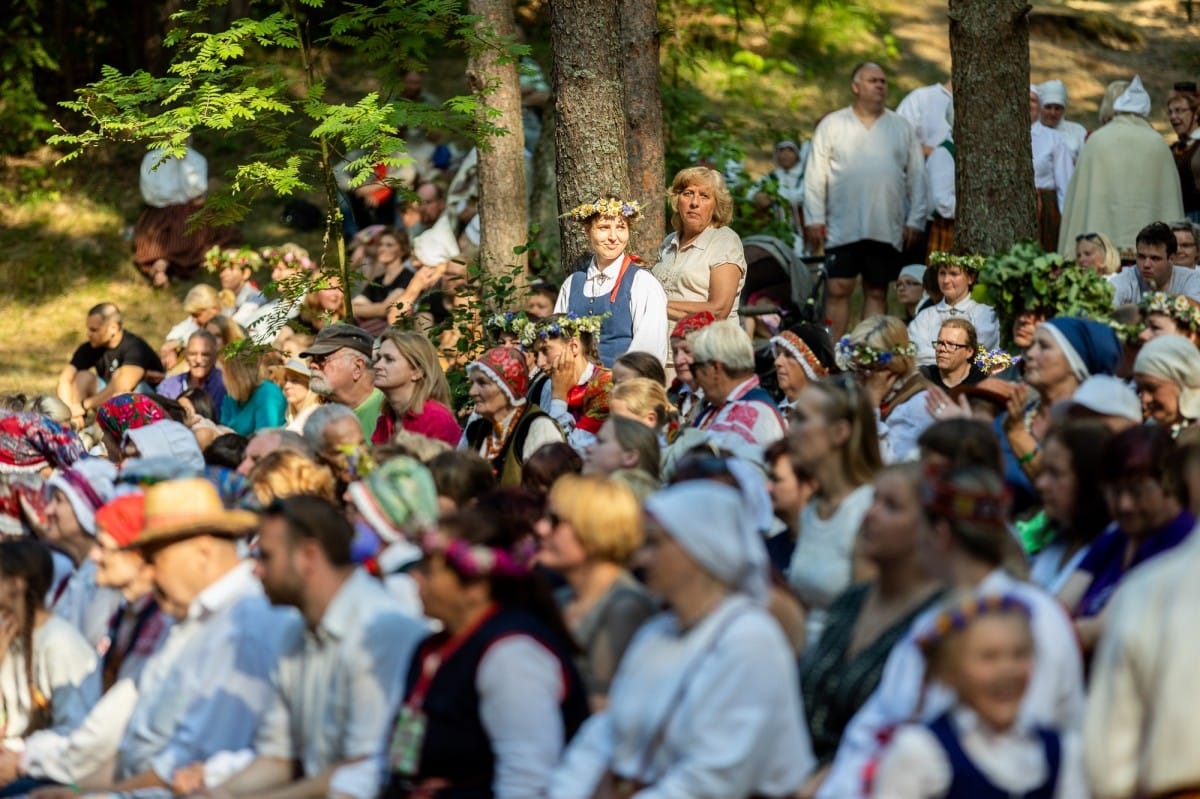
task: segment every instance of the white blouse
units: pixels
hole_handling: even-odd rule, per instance
[[[1074,171],[1074,160],[1065,139],[1055,130],[1036,122],[1031,125],[1031,132],[1035,188],[1039,190],[1055,190],[1060,213],[1064,210],[1066,194]]]
[[[637,634],[621,662],[611,687],[608,709],[591,717],[573,740],[552,779],[549,794],[552,799],[590,799],[606,771],[649,785],[636,795],[641,799],[724,799],[759,794],[771,796],[792,795],[816,765],[804,719],[795,660],[779,626],[767,612],[741,595],[728,597],[715,611],[688,631],[681,630],[674,615],[666,612],[648,621]]]
[[[990,350],[1000,346],[999,322],[993,307],[978,302],[968,295],[952,306],[943,300],[936,305],[920,311],[908,326],[909,337],[917,350],[917,362],[919,366],[936,364],[936,355],[932,342],[937,339],[944,322],[951,318],[964,318],[975,327],[979,345]]]

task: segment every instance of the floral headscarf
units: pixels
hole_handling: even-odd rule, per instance
[[[678,321],[671,333],[670,338],[686,339],[690,335],[715,322],[715,317],[710,311],[701,311],[685,317]]]
[[[75,431],[37,413],[18,412],[0,416],[0,472],[15,473],[32,473],[48,466],[56,468],[68,468],[86,455],[86,450]]]
[[[523,354],[509,348],[497,347],[487,351],[477,360],[468,365],[466,372],[481,371],[499,387],[515,408],[525,403],[529,384],[528,370]]]
[[[115,397],[102,404],[97,410],[96,421],[102,431],[112,436],[116,441],[121,442],[126,432],[169,418],[164,410],[154,401],[142,394],[124,394]]]

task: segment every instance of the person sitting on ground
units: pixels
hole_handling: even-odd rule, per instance
[[[665,387],[667,383],[665,369],[661,360],[656,356],[646,352],[632,351],[623,354],[614,361],[612,369],[614,387],[624,381],[636,378],[647,378],[657,382]]]
[[[102,506],[113,498],[117,473],[114,465],[102,458],[84,458],[69,468],[57,471],[47,482],[50,496],[44,540],[57,551],[68,555],[75,570],[65,582],[56,585],[50,605],[56,615],[72,624],[92,647],[101,648],[111,618],[121,599],[116,592],[98,588],[96,563],[89,557],[96,540],[96,514]]]
[[[204,329],[209,320],[222,313],[222,306],[217,292],[213,287],[206,284],[198,284],[190,289],[184,299],[183,305],[184,311],[190,315],[170,330],[165,337],[163,347],[160,351],[160,355],[169,349],[177,347],[181,348],[185,347],[190,336],[198,330]],[[164,364],[169,371],[174,364],[167,364],[164,357]]]
[[[167,415],[161,406],[143,394],[123,394],[107,401],[98,408],[96,414],[96,425],[101,432],[103,444],[107,458],[116,464],[124,459],[123,447],[127,431],[167,419]]]
[[[1106,277],[1112,276],[1121,270],[1120,253],[1104,233],[1082,233],[1076,237],[1075,250],[1075,260],[1078,266],[1091,269]]]
[[[784,436],[786,424],[772,398],[760,385],[755,369],[753,345],[748,335],[736,322],[724,320],[715,322],[689,337],[694,359],[691,370],[698,385],[704,392],[704,403],[691,426],[710,435],[727,435],[736,440],[763,448]]]
[[[386,397],[374,384],[374,373],[371,367],[374,357],[374,340],[363,328],[345,324],[334,324],[321,329],[315,340],[300,356],[308,359],[311,372],[310,389],[327,400],[341,403],[354,411],[364,431],[375,431]]]
[[[380,335],[387,327],[388,309],[398,302],[400,295],[412,280],[415,272],[410,260],[412,252],[407,234],[393,227],[384,227],[375,237],[373,244],[374,254],[370,273],[365,275],[367,280],[352,299],[355,321],[372,335]]]
[[[285,413],[286,430],[302,435],[304,425],[311,413],[322,404],[321,397],[310,389],[311,371],[303,361],[293,358],[287,361],[282,368],[280,376],[282,382],[281,389],[287,402],[287,409]]]
[[[215,337],[205,329],[197,329],[188,336],[184,356],[187,366],[186,372],[166,378],[158,386],[158,393],[170,399],[178,399],[187,389],[202,389],[208,396],[214,407],[218,409],[222,406],[226,393],[222,371],[217,368],[218,347]]]
[[[232,468],[244,477],[248,476],[256,464],[269,453],[279,450],[292,450],[311,459],[315,452],[303,435],[290,430],[278,428],[265,428],[257,430],[244,446],[244,451]]]
[[[235,250],[211,251],[206,257],[206,264],[210,271],[217,273],[221,287],[220,298],[225,315],[244,327],[256,318],[258,310],[268,302],[252,279],[253,271],[263,266],[261,256],[253,249],[244,248]]]
[[[57,395],[72,411],[72,427],[82,428],[86,413],[112,398],[162,381],[164,368],[160,358],[146,341],[135,334],[124,329],[120,310],[114,303],[104,302],[91,308],[87,315],[87,342],[77,348],[58,378]]]
[[[249,354],[242,354],[226,359],[223,366],[226,394],[220,410],[221,423],[238,433],[248,436],[261,428],[282,427],[286,421],[287,401],[278,385],[272,381],[264,379],[258,359]]]
[[[353,566],[350,550],[352,531],[344,516],[332,504],[313,497],[299,496],[276,501],[264,511],[258,534],[256,572],[272,605],[296,607],[305,620],[305,629],[293,627],[282,644],[273,679],[274,705],[254,737],[255,760],[220,786],[220,794],[235,797],[279,796],[283,790],[302,790],[357,799],[373,799],[379,790],[378,765],[382,760],[393,712],[404,694],[404,674],[427,629],[411,615],[407,614],[375,579]],[[203,788],[203,769],[177,776],[172,787],[180,794]]]
[[[218,351],[223,351],[227,347],[246,338],[246,334],[243,328],[229,317],[223,314],[212,318],[204,327],[216,340]]]
[[[308,286],[306,278],[317,269],[306,249],[294,243],[289,242],[277,247],[264,248],[260,253],[264,265],[271,269],[271,283],[267,288],[274,297],[256,311],[254,317],[245,324],[246,329],[257,344],[271,344],[280,348],[297,334],[288,324],[299,317]]]
[[[978,364],[979,344],[974,326],[966,318],[950,317],[944,321],[933,344],[937,363],[921,367],[919,372],[932,384],[946,391],[961,385],[973,385],[987,378],[988,374]]]
[[[583,203],[566,214],[582,226],[589,242],[593,257],[586,267],[568,276],[561,288],[553,312],[582,318],[586,316],[603,316],[596,341],[600,363],[611,369],[617,357],[629,351],[649,352],[665,363],[668,357],[667,297],[661,285],[650,272],[640,267],[640,259],[626,252],[632,229],[642,214],[639,203],[609,198]]]
[[[390,329],[383,335],[374,364],[374,386],[385,394],[386,403],[371,436],[372,443],[383,444],[391,441],[394,433],[400,430],[421,434],[455,447],[461,437],[461,429],[449,405],[451,401],[449,387],[434,347],[427,337],[419,332]]]
[[[1110,279],[1114,289],[1114,308],[1127,303],[1139,303],[1145,294],[1152,292],[1162,292],[1173,295],[1183,295],[1200,301],[1200,272],[1171,263],[1178,246],[1175,236],[1168,225],[1162,222],[1154,222],[1139,230],[1136,240],[1137,265],[1125,267]]]
[[[936,266],[938,282],[943,298],[937,305],[920,312],[908,326],[909,338],[917,348],[917,363],[921,366],[933,365],[937,361],[934,343],[943,324],[949,318],[965,318],[974,326],[978,344],[990,351],[1000,346],[999,324],[995,311],[989,306],[981,304],[970,296],[985,259],[975,256],[954,256],[947,253],[935,253],[930,256],[931,266]]]
[[[549,409],[544,409],[565,433],[568,442],[582,453],[595,441],[597,433],[608,415],[608,395],[612,385],[612,372],[599,364],[596,342],[603,321],[597,316],[577,317],[571,314],[555,314],[534,326],[532,333],[538,368],[550,375],[552,399]]]
[[[335,496],[341,497],[349,484],[365,475],[373,465],[368,448],[366,438],[356,415],[346,406],[336,403],[330,403],[318,408],[305,423],[304,438],[311,452],[330,469],[339,483]]]

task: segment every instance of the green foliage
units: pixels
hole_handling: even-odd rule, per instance
[[[1048,318],[1056,316],[1079,316],[1096,319],[1106,319],[1112,312],[1113,288],[1105,278],[1093,270],[1082,268],[1057,253],[1046,253],[1035,241],[1017,243],[1012,249],[987,258],[973,293],[977,300],[993,307],[1001,322],[1002,333],[1007,337],[1011,336],[1012,323],[1022,312],[1031,312]]]
[[[229,180],[210,196],[201,220],[221,224],[239,221],[247,214],[254,199],[268,193],[284,199],[319,187],[327,204],[325,254],[337,252],[336,264],[322,263],[324,279],[335,275],[344,287],[352,285],[341,237],[337,187],[340,176],[344,188],[356,188],[374,177],[376,166],[401,167],[410,162],[402,136],[404,128],[421,126],[455,131],[482,140],[501,132],[480,113],[478,97],[455,97],[435,109],[374,91],[348,104],[330,101],[324,54],[329,47],[351,48],[366,61],[359,69],[376,71],[380,86],[392,84],[398,66],[419,67],[435,47],[506,47],[477,26],[478,19],[461,14],[458,0],[381,0],[377,3],[338,5],[339,14],[325,14],[325,0],[283,0],[282,8],[261,18],[236,18],[223,30],[211,32],[213,12],[227,5],[228,0],[205,0],[175,15],[165,43],[175,54],[167,73],[159,78],[141,69],[127,74],[110,67],[63,106],[88,122],[86,130],[54,136],[49,143],[68,148],[63,161],[75,159],[88,149],[113,140],[144,142],[168,155],[182,156],[190,133],[206,129],[224,137],[251,138],[255,150],[231,171]],[[350,314],[350,292],[346,291],[346,313]]]
[[[37,145],[43,136],[53,128],[46,106],[39,98],[36,91],[39,74],[59,68],[41,43],[42,27],[37,19],[37,0],[15,0],[0,24],[0,39],[5,43],[0,50],[0,152],[22,152]]]

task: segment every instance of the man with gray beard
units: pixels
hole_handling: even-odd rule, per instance
[[[307,358],[311,372],[310,389],[330,402],[336,402],[350,407],[358,418],[364,434],[368,436],[375,430],[384,402],[384,394],[374,387],[374,373],[372,369],[374,342],[370,334],[362,328],[346,324],[333,324],[322,329],[311,346],[299,356]]]

